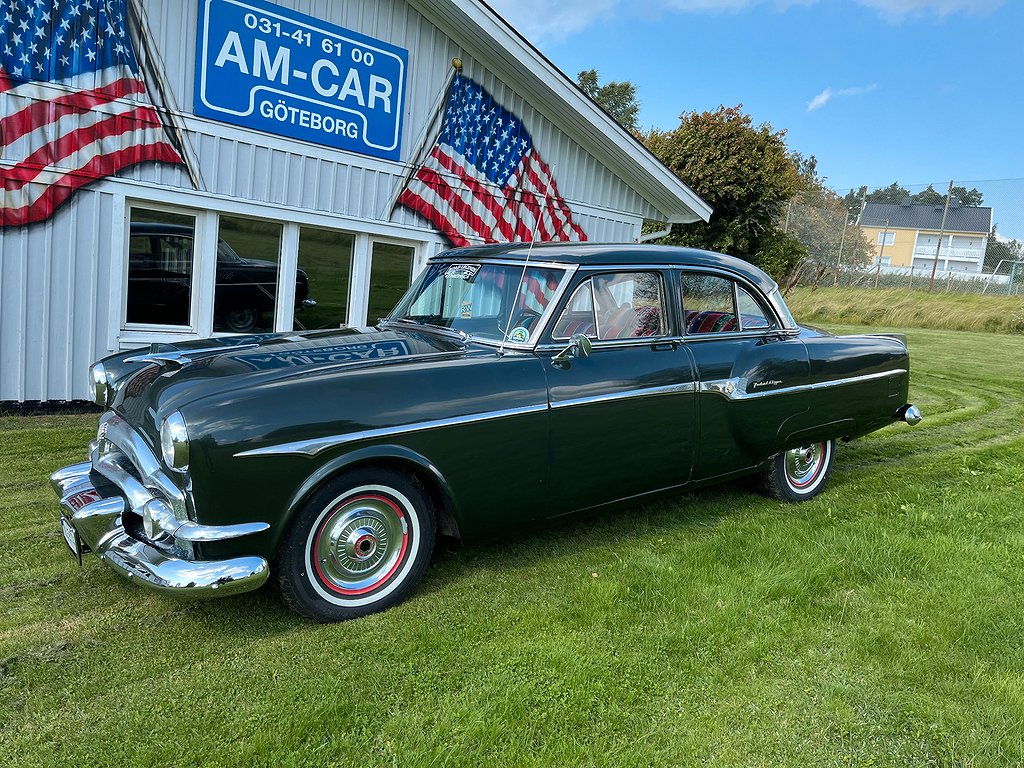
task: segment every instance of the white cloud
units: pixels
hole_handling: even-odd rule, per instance
[[[941,18],[960,12],[983,14],[993,11],[1005,4],[1006,0],[855,0],[859,4],[877,10],[883,17],[892,22],[899,22],[908,17],[935,16]]]
[[[619,0],[510,0],[491,0],[491,6],[515,28],[533,42],[539,44],[561,41],[582,31],[600,18],[605,16],[619,5]]]
[[[834,98],[858,96],[872,92],[878,89],[878,83],[868,85],[852,87],[835,90],[829,87],[827,87],[807,103],[807,111],[811,112],[823,107]]]

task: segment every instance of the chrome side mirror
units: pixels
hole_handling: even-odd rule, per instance
[[[587,336],[583,334],[576,334],[571,337],[570,342],[567,347],[560,352],[553,358],[553,362],[559,363],[568,361],[575,358],[583,359],[589,357],[593,350],[592,340]]]

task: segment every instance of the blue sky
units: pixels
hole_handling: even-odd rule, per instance
[[[817,156],[826,184],[843,192],[860,185],[883,186],[897,180],[906,187],[931,183],[943,190],[950,179],[983,189],[1002,233],[1024,238],[1024,2],[1018,0],[572,0],[493,0],[493,5],[571,77],[582,69],[597,68],[603,80],[630,80],[639,87],[642,127],[673,128],[681,112],[741,103],[757,122],[768,121],[777,129],[786,129],[789,148]],[[997,179],[1017,179],[1012,182],[989,183]]]

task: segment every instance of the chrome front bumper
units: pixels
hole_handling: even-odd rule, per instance
[[[103,495],[91,479],[92,461],[63,468],[51,475],[51,485],[60,498],[61,514],[73,527],[85,545],[113,570],[151,590],[163,593],[193,597],[230,595],[257,589],[269,576],[269,563],[262,557],[248,556],[216,561],[191,560],[175,556],[133,536],[125,529],[122,518],[132,500],[120,495]],[[214,537],[209,534],[219,529],[185,523],[193,529],[203,529],[193,539],[199,541],[233,536]],[[239,536],[227,526],[228,532]]]

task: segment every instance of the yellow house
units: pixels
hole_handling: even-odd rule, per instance
[[[909,200],[901,204],[881,203],[866,203],[860,219],[862,231],[874,250],[874,264],[881,264],[883,268],[901,269],[930,270],[939,246],[938,271],[981,273],[983,264],[988,235],[991,230],[993,214],[991,207],[965,206],[954,200],[949,208],[944,229],[942,225],[943,204],[910,204]],[[939,248],[940,231],[943,242]]]

